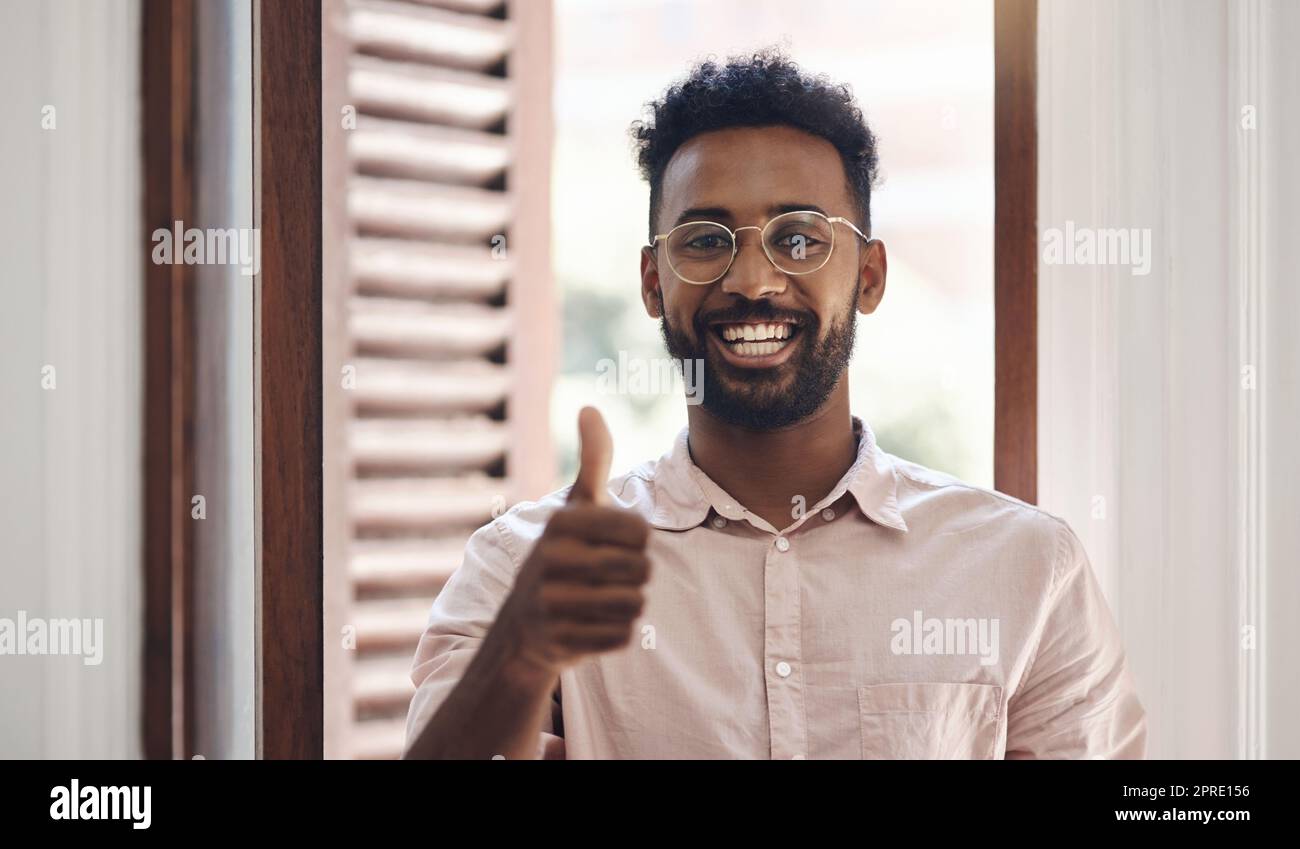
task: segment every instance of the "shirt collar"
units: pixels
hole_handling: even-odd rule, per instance
[[[670,449],[656,465],[653,475],[654,508],[651,525],[670,530],[685,530],[699,525],[707,516],[711,508],[729,520],[743,517],[743,507],[695,465],[689,454],[688,428],[682,428]],[[877,446],[873,431],[856,415],[852,419],[854,432],[858,439],[858,452],[853,464],[828,495],[817,504],[808,508],[809,513],[837,500],[847,491],[852,495],[860,510],[877,524],[906,532],[907,526],[898,507],[897,494],[897,476],[890,457]]]

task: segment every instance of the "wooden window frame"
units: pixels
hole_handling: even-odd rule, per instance
[[[322,191],[321,8],[319,0],[254,0],[254,222],[261,231],[261,272],[255,279],[255,497],[256,749],[258,758],[323,758],[322,271]]]
[[[261,229],[261,271],[254,281],[254,505],[256,756],[262,758],[320,758],[323,752],[322,397],[321,63],[319,39],[303,38],[303,32],[321,32],[321,9],[317,0],[253,0],[253,87],[254,226]],[[194,551],[189,508],[194,470],[193,418],[195,402],[193,269],[184,264],[152,264],[145,239],[144,545],[145,621],[142,733],[147,758],[189,758],[195,736],[192,642]],[[145,234],[191,218],[195,207],[194,0],[146,0],[142,7],[142,70]]]
[[[1032,504],[1037,497],[1037,267],[1037,80],[1036,57],[1037,0],[995,0],[995,228],[995,361],[994,488]]]
[[[194,472],[191,432],[194,406],[194,327],[193,269],[184,264],[152,264],[148,236],[158,228],[170,231],[175,220],[190,220],[193,209],[194,76],[193,47],[194,11],[191,0],[145,0],[141,8],[142,127],[144,232],[144,378],[143,445],[144,688],[142,704],[143,755],[150,759],[166,759],[185,755],[193,747],[192,644],[188,632],[193,540],[187,506]]]
[[[262,229],[262,269],[255,288],[255,505],[257,756],[268,758],[320,758],[324,751],[324,622],[322,240],[322,72],[320,39],[301,35],[322,32],[322,6],[313,0],[254,0],[254,165],[255,225]],[[187,528],[189,484],[193,473],[191,431],[194,395],[192,278],[185,265],[146,265],[145,553],[144,750],[149,758],[185,756],[194,737],[189,626],[192,535]],[[1037,291],[1036,0],[995,0],[995,487],[1031,503],[1036,499]],[[193,208],[193,0],[145,0],[142,24],[146,233],[186,216]]]

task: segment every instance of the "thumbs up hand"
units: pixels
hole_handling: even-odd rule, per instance
[[[493,629],[501,628],[509,635],[513,658],[538,671],[551,676],[591,654],[623,648],[630,642],[633,626],[645,605],[642,590],[651,569],[646,553],[649,528],[645,520],[632,511],[610,505],[607,484],[612,455],[612,438],[600,412],[587,406],[579,413],[580,459],[578,474],[564,507],[555,512],[521,568]]]
[[[613,445],[610,433],[601,413],[595,407],[585,407],[579,412],[578,423],[580,443],[578,472],[567,502],[600,505],[608,502],[606,485],[612,460]]]

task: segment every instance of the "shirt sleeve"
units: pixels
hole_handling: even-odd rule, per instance
[[[1123,650],[1121,636],[1079,539],[1063,522],[1057,536],[1056,574],[1047,613],[1034,656],[1023,683],[1009,701],[1006,757],[1010,759],[1140,759],[1145,757],[1147,724]]]
[[[409,708],[406,726],[406,749],[410,747],[419,732],[433,716],[464,675],[511,589],[518,566],[505,544],[498,519],[476,531],[469,539],[462,564],[453,574],[435,600],[413,661],[411,679],[416,689]],[[539,759],[563,759],[565,755],[560,709],[559,684],[552,696],[551,711],[544,721],[535,757]]]

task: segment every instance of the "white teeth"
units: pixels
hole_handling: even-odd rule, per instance
[[[742,342],[732,346],[732,350],[741,357],[756,357],[770,355],[782,349],[789,342],[781,341],[764,341],[762,342]]]
[[[730,342],[742,340],[760,342],[770,340],[788,339],[791,335],[791,326],[783,323],[769,323],[767,324],[740,324],[724,325],[721,330],[723,339]]]

